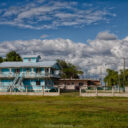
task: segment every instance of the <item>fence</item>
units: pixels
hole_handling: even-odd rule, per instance
[[[96,88],[92,87],[89,87],[85,88],[81,87],[80,90],[80,96],[84,96],[88,97],[95,96],[106,96],[110,97],[114,96],[123,97],[128,97],[128,92],[126,91],[127,92],[123,92],[123,88],[118,87],[114,86],[116,87],[94,87]]]
[[[20,91],[18,90],[12,90],[10,87],[9,89],[5,88],[0,88],[0,95],[35,95],[50,96],[59,96],[60,94],[60,88],[47,89],[41,88],[43,89],[27,89],[27,88]]]

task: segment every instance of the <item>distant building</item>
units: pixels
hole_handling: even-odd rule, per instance
[[[55,61],[40,61],[40,56],[38,55],[25,55],[27,56],[23,56],[23,62],[6,62],[0,63],[0,91],[4,91],[6,92],[11,90],[12,91],[36,91],[42,91],[42,88],[49,89],[53,88],[54,86],[54,81],[60,78],[60,68],[59,64]]]
[[[56,81],[56,86],[60,86],[61,89],[70,90],[77,90],[82,86],[87,86],[85,87],[94,86],[100,86],[101,84],[99,80],[87,79],[58,79],[60,80]]]

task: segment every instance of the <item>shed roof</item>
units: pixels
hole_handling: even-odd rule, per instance
[[[52,67],[58,62],[54,61],[44,61],[40,62],[35,62],[37,63],[29,62],[25,63],[27,62],[6,62],[0,63],[0,68],[8,68],[13,67],[13,68],[17,67],[15,68],[22,67]]]

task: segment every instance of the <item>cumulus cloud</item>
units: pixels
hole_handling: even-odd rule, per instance
[[[114,34],[112,34],[107,31],[103,32],[99,32],[97,36],[97,39],[102,40],[116,40],[117,38],[118,37]]]
[[[33,53],[35,54],[39,54],[42,56],[42,60],[49,60],[64,59],[67,61],[75,64],[82,68],[85,72],[87,68],[89,72],[93,74],[100,74],[102,69],[102,72],[105,72],[106,68],[112,68],[118,70],[116,69],[122,68],[122,61],[123,63],[122,57],[126,57],[128,55],[127,51],[128,47],[128,38],[122,39],[124,40],[119,40],[116,35],[112,34],[108,32],[101,32],[100,34],[99,32],[95,40],[89,40],[89,44],[73,42],[72,40],[68,39],[56,39],[52,40],[44,39],[46,40],[37,39],[29,40],[23,41],[25,40],[19,40],[11,42],[10,41],[2,42],[0,44],[0,56],[5,56],[5,54],[11,50],[16,50],[19,54],[24,55]]]
[[[100,21],[109,22],[109,18],[107,17],[113,17],[115,16],[113,12],[112,14],[108,8],[108,10],[104,8],[103,9],[99,9],[95,7],[94,8],[92,4],[76,2],[72,1],[74,0],[66,2],[54,1],[39,0],[37,1],[32,1],[28,3],[27,2],[22,5],[18,3],[15,5],[11,6],[5,8],[3,7],[0,12],[3,12],[1,13],[0,14],[0,24],[6,24],[19,27],[33,29],[51,29],[63,26],[74,26],[74,27],[87,25],[96,23]]]

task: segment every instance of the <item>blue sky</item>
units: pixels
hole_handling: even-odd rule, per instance
[[[122,69],[122,57],[128,56],[128,51],[127,53],[128,45],[128,18],[127,14],[128,10],[128,0],[64,0],[4,0],[0,0],[0,56],[5,56],[9,51],[14,50],[21,55],[32,54],[40,54],[43,60],[50,60],[63,59],[79,66],[83,69],[90,69],[90,73],[95,74],[100,73],[101,69],[105,64],[109,67],[104,67],[104,73],[106,68],[112,68],[118,70]],[[114,65],[110,65],[110,62],[116,64]],[[87,68],[89,64],[91,68]],[[127,60],[126,67],[128,65]]]
[[[47,0],[24,0],[20,1],[16,0],[0,0],[0,42],[7,41],[21,40],[42,39],[55,39],[57,38],[70,39],[76,42],[80,42],[87,43],[87,39],[94,39],[98,33],[104,31],[108,31],[117,35],[121,39],[128,35],[128,31],[127,30],[128,26],[127,21],[128,23],[127,11],[128,13],[128,0],[78,0],[80,1],[74,0],[64,0],[66,1],[60,0],[56,1],[52,0],[53,1]]]

